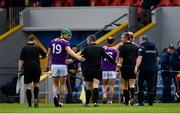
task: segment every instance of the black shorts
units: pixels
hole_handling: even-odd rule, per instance
[[[136,74],[134,72],[134,68],[121,68],[121,75],[124,80],[135,79],[136,79]]]
[[[94,78],[100,80],[101,82],[102,78],[102,72],[101,68],[95,67],[93,67],[89,68],[91,67],[85,69],[85,73],[84,76],[85,74],[84,78],[85,76],[85,81],[89,81],[92,82]]]
[[[32,83],[32,82],[35,83],[35,82],[38,83],[40,79],[41,71],[41,69],[24,69],[24,82],[25,84]]]

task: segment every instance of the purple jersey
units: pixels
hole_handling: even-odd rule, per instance
[[[116,65],[110,62],[105,58],[104,58],[102,62],[102,71],[115,71],[116,69]],[[106,47],[105,50],[108,55],[115,60],[117,56],[117,52],[118,53],[117,49],[116,49],[112,47]]]
[[[63,64],[64,66],[65,62],[67,56],[67,53],[65,49],[67,46],[70,46],[70,43],[68,41],[61,39],[55,39],[51,41],[49,45],[49,47],[51,50],[51,64]]]

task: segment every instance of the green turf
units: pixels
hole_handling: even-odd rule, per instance
[[[153,106],[147,106],[147,104],[144,106],[125,106],[121,104],[114,104],[110,105],[106,104],[107,105],[101,104],[99,104],[99,107],[93,107],[93,105],[90,105],[90,107],[83,107],[82,104],[65,104],[64,107],[59,107],[57,108],[52,105],[54,104],[40,104],[40,108],[35,108],[37,109],[31,108],[27,108],[27,105],[25,104],[0,104],[0,113],[133,113],[155,113],[180,113],[180,103],[167,104],[163,104],[159,103],[160,104],[156,104]]]

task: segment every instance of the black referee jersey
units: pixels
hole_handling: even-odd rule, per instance
[[[135,45],[131,43],[133,42],[124,42],[122,46],[119,47],[119,57],[123,58],[123,61],[122,66],[125,68],[134,68],[136,64],[136,60],[138,56],[138,47]]]
[[[27,45],[23,47],[20,55],[20,60],[23,60],[24,61],[24,65],[23,63],[24,68],[28,68],[39,69],[40,67],[40,62],[39,58],[40,60],[39,56],[41,55],[43,59],[44,58],[46,57],[46,53],[39,47],[37,46],[33,43],[28,43]]]
[[[24,83],[27,84],[33,82],[38,83],[40,79],[41,72],[39,56],[41,55],[43,59],[44,58],[46,57],[46,53],[39,47],[37,46],[33,43],[28,43],[27,45],[23,47],[20,55],[20,60],[23,60],[24,61],[23,65],[24,69]]]
[[[94,78],[100,80],[102,80],[102,75],[101,62],[102,58],[106,58],[111,62],[115,64],[115,61],[107,54],[103,48],[95,44],[92,44],[90,45],[83,50],[81,54],[82,54],[82,56],[86,59],[85,63],[85,67],[84,72],[85,81],[93,81]]]
[[[119,47],[119,57],[124,59],[123,60],[121,71],[122,78],[126,80],[132,79],[136,79],[136,74],[134,73],[134,69],[136,64],[136,60],[138,56],[138,50],[137,46],[133,44],[129,41],[130,42],[124,42],[122,46]]]
[[[86,61],[86,67],[101,67],[101,59],[103,58],[107,58],[110,62],[115,63],[115,62],[105,51],[102,47],[95,44],[92,44],[88,46],[82,51],[81,55],[82,53],[82,56],[86,59],[85,63]]]

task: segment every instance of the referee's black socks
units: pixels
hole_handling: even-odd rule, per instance
[[[86,90],[86,104],[89,104],[90,102],[91,94],[91,90]]]
[[[31,89],[26,89],[26,93],[27,101],[30,108],[32,105],[32,101],[31,103],[32,96]]]
[[[129,91],[127,90],[123,90],[124,95],[125,99],[125,104],[128,105],[129,103],[130,98],[129,93]]]
[[[98,88],[94,88],[93,91],[93,101],[94,103],[98,103],[98,96],[99,98]]]
[[[34,99],[38,100],[39,91],[39,87],[34,87]]]
[[[135,88],[130,88],[131,99],[134,99],[135,93]]]

